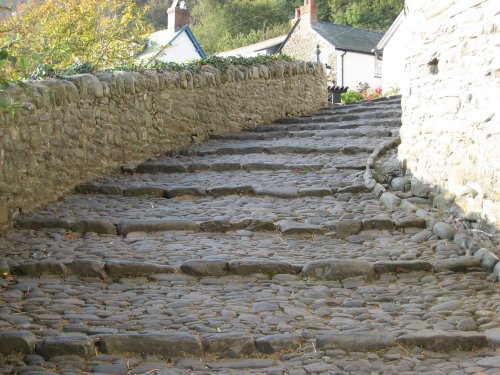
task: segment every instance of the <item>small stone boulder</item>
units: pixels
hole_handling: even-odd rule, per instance
[[[411,179],[407,177],[395,177],[391,182],[391,186],[393,190],[397,191],[401,191],[405,192],[410,190],[411,186]]]
[[[486,269],[488,272],[492,272],[495,266],[499,261],[499,258],[493,253],[489,250],[485,248],[481,248],[476,252],[474,254],[474,259],[475,259],[480,263],[481,267]]]
[[[436,235],[441,239],[445,239],[452,240],[454,237],[456,233],[456,229],[453,228],[453,227],[446,223],[442,222],[438,222],[434,224],[433,229],[432,229],[434,234]]]

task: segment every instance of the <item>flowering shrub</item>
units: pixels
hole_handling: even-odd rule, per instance
[[[367,89],[360,94],[362,94],[364,99],[374,99],[382,96],[382,90],[383,89],[379,88],[374,89],[369,88]]]
[[[377,98],[383,96],[382,91],[380,87],[374,89],[370,88],[369,84],[365,82],[365,83],[360,82],[357,86],[355,91],[351,90],[341,95],[342,103],[352,103],[363,100],[368,100]]]
[[[361,100],[366,99],[374,99],[382,96],[382,90],[383,89],[379,88],[372,89],[368,83],[366,82],[359,82],[356,88],[356,91],[362,95],[363,99],[359,99]]]

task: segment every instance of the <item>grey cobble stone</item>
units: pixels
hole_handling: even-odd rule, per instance
[[[93,341],[88,336],[80,334],[75,334],[63,334],[58,336],[50,337],[44,339],[36,344],[36,352],[46,358],[64,355],[74,355],[86,358],[95,355],[95,346]]]
[[[5,330],[0,332],[0,353],[4,354],[17,353],[30,354],[33,352],[36,342],[36,338],[34,334],[28,331],[15,331]]]

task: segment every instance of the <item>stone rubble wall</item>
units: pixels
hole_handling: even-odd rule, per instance
[[[413,177],[412,190],[419,195],[427,195],[430,187],[438,187],[453,202],[457,213],[470,220],[477,220],[500,227],[500,120],[498,112],[500,101],[500,50],[498,46],[500,35],[500,3],[495,0],[472,1],[448,0],[438,2],[427,0],[407,2],[408,8],[407,26],[411,29],[406,52],[406,82],[402,88],[402,104],[403,110],[401,134],[400,159]]]
[[[192,74],[188,71],[144,74],[133,72],[121,72],[78,75],[29,83],[25,89],[14,85],[6,95],[16,101],[33,103],[33,111],[18,111],[14,116],[0,113],[0,228],[5,228],[23,212],[30,212],[72,190],[75,185],[88,181],[102,174],[116,171],[124,163],[136,163],[178,148],[203,141],[210,136],[234,132],[288,116],[299,115],[317,110],[327,104],[325,70],[320,64],[280,61],[270,65],[232,66],[223,72],[209,66],[203,66],[201,74]]]

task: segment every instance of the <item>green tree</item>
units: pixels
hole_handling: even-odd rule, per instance
[[[404,6],[404,0],[329,0],[330,14],[331,21],[335,23],[350,25],[356,27],[381,31],[386,31],[390,26]]]
[[[159,30],[167,28],[167,9],[170,5],[172,1],[162,0],[134,0],[137,5],[144,10],[144,20],[150,24],[154,30]],[[189,1],[189,5],[191,8],[194,4],[193,0]]]
[[[256,42],[284,34],[289,30],[289,21],[293,14],[294,3],[286,0],[236,0],[232,1],[210,0],[198,0],[191,12],[192,18],[192,28],[198,40],[206,52],[210,54]]]
[[[9,52],[22,60],[23,64],[17,64],[16,69],[25,74],[33,72],[39,65],[46,64],[54,68],[64,68],[77,62],[88,63],[97,68],[129,62],[133,60],[133,53],[143,49],[144,36],[151,30],[143,20],[143,13],[132,0],[47,0],[43,2],[31,2],[19,6],[15,14],[2,20],[1,31],[2,45],[9,45]],[[14,74],[12,70],[8,72],[8,67],[4,66],[3,76],[8,78]]]

